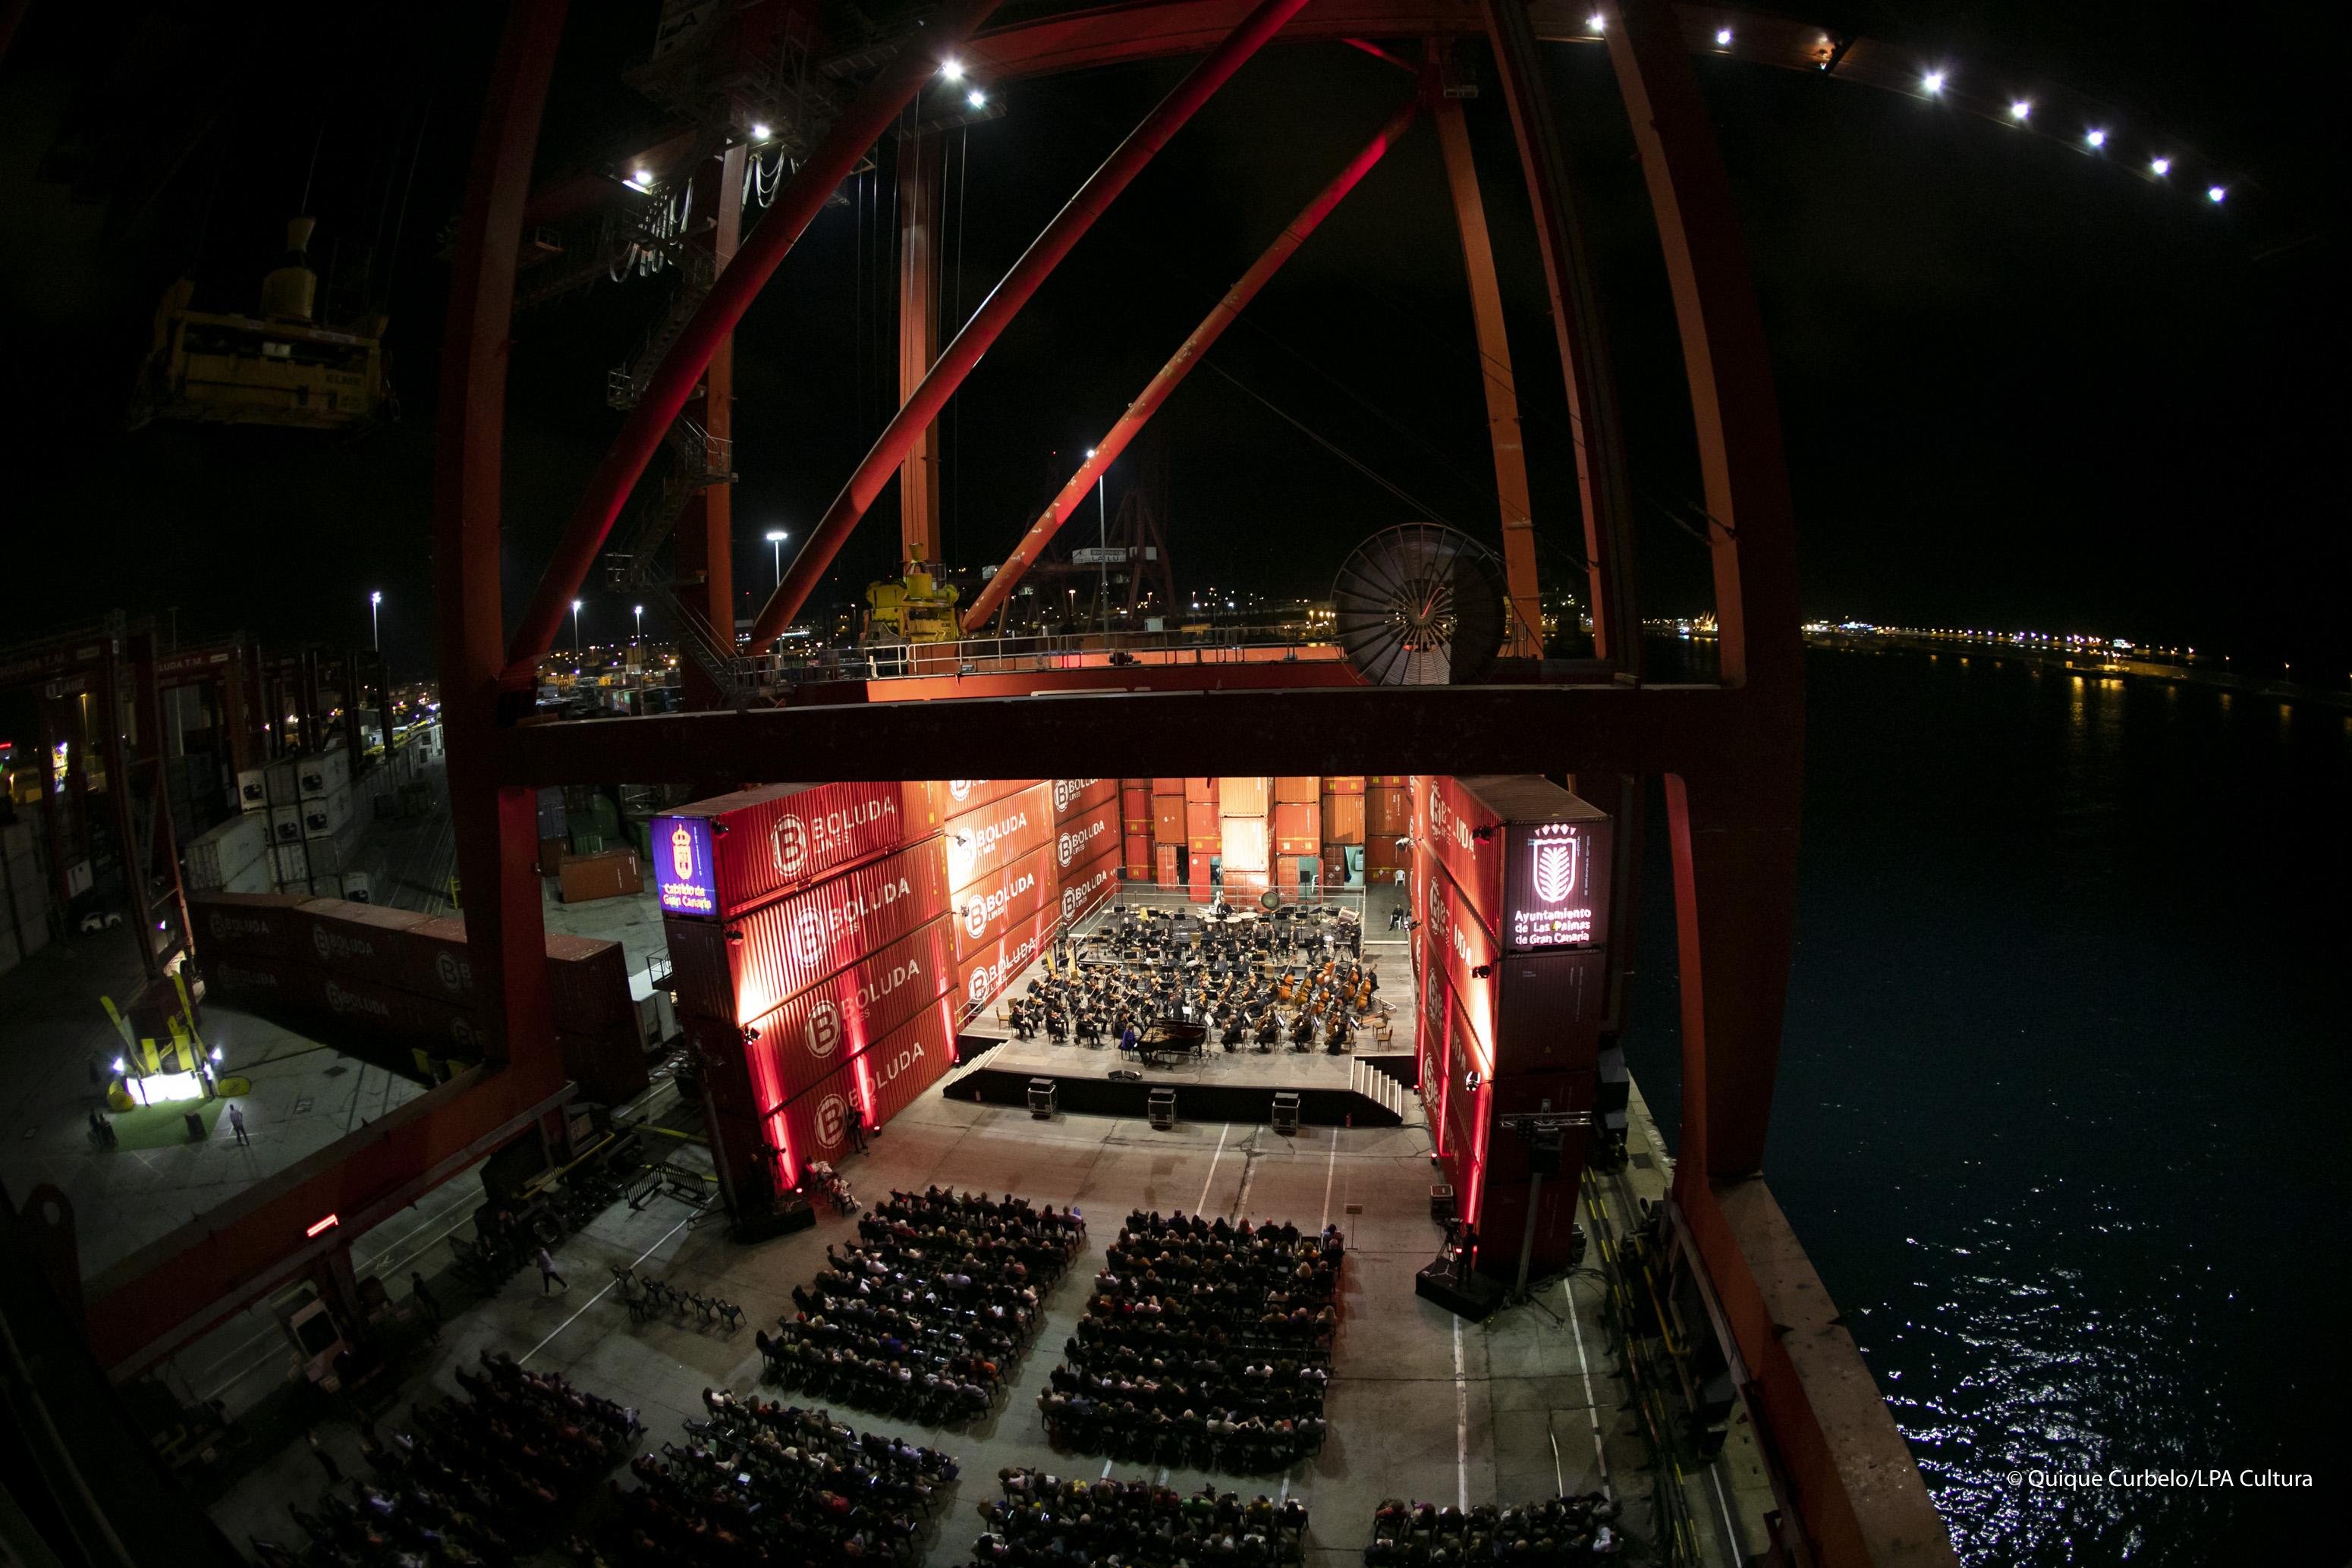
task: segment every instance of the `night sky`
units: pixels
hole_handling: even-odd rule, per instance
[[[2022,85],[2056,80],[2115,104],[2119,152],[2161,131],[2242,171],[2224,208],[1928,102],[1721,58],[1698,62],[1743,206],[1773,343],[1799,517],[1808,614],[2103,633],[2221,650],[2344,683],[2352,664],[2341,502],[2323,478],[2346,441],[2332,24],[2310,5],[2216,19],[2189,5],[1854,7],[1823,19],[1918,47],[1922,58]],[[269,641],[365,642],[367,591],[386,592],[386,643],[398,665],[421,672],[428,655],[427,515],[444,262],[494,37],[493,6],[340,15],[337,8],[37,6],[0,73],[0,292],[20,411],[8,428],[8,635],[174,606],[184,636],[247,626]],[[1349,199],[1210,359],[1159,419],[1178,579],[1320,596],[1350,545],[1383,526],[1429,516],[1493,537],[1492,483],[1469,311],[1433,133],[1424,121]],[[948,550],[965,563],[999,559],[1055,483],[1256,252],[1401,100],[1407,78],[1351,49],[1269,48],[1185,131],[1066,263],[961,393],[949,422]],[[877,214],[856,200],[823,214],[738,336],[738,581],[765,590],[768,527],[805,532],[895,406],[887,180]],[[198,279],[197,307],[248,310],[308,178],[320,229],[311,256],[335,298],[387,300],[402,421],[364,436],[122,425],[156,298],[175,275]],[[1696,499],[1680,358],[1630,135],[1601,50],[1555,49],[1553,90],[1599,257],[1636,476],[1654,496]],[[520,318],[509,406],[508,599],[517,605],[618,420],[603,385],[661,306],[665,282],[601,286]],[[1008,85],[1005,117],[954,141],[949,277],[965,313],[1181,67],[1159,64]],[[1501,260],[1536,490],[1548,578],[1563,575],[1580,539],[1559,374],[1501,99],[1493,83],[1470,110]],[[577,6],[540,156],[544,172],[620,155],[656,116],[616,80],[652,37],[652,4]],[[1707,608],[1703,548],[1646,504],[1637,520],[1645,613]],[[844,599],[895,559],[895,502],[885,497],[824,590]],[[1270,402],[1417,501],[1409,507],[1267,410]],[[626,602],[590,588],[589,636],[625,632]],[[1139,462],[1112,471],[1112,506]]]

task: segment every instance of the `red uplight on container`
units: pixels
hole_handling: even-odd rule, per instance
[[[306,1238],[314,1239],[330,1229],[338,1228],[340,1224],[339,1215],[331,1213],[306,1227]]]
[[[748,1023],[793,996],[936,918],[945,911],[945,867],[940,840],[929,839],[722,924],[672,919],[666,922],[666,936],[676,966],[681,1010],[695,1016]]]
[[[757,1044],[772,1053],[779,1081],[761,1103],[791,1099],[908,1020],[924,1006],[938,999],[951,983],[954,971],[944,916],[809,988],[744,1028],[759,1036]]]

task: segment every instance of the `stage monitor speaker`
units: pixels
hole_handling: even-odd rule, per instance
[[[1415,1295],[1435,1303],[1457,1315],[1474,1322],[1484,1322],[1501,1305],[1506,1292],[1500,1284],[1471,1270],[1458,1277],[1447,1264],[1442,1261],[1430,1263],[1416,1274]]]

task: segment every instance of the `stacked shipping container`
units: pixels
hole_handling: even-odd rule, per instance
[[[770,787],[700,802],[653,822],[656,873],[682,1016],[698,1054],[730,1201],[751,1176],[794,1185],[809,1161],[838,1153],[848,1105],[877,1126],[940,1077],[952,1062],[957,1023],[990,1000],[1043,949],[1060,922],[1083,915],[1116,883],[1123,806],[1117,779],[1013,779]]]
[[[1440,1154],[1457,1191],[1458,1211],[1487,1239],[1477,1258],[1482,1271],[1507,1277],[1517,1266],[1534,1167],[1528,1139],[1501,1126],[1499,1118],[1538,1111],[1588,1117],[1595,1106],[1600,1029],[1605,1011],[1604,968],[1611,825],[1606,814],[1539,778],[1415,778],[1397,807],[1406,812],[1411,835],[1412,958],[1422,1000],[1416,1021],[1422,1091]],[[1587,1128],[1572,1127],[1535,1218],[1533,1266],[1546,1273],[1567,1263]]]
[[[188,900],[201,973],[211,997],[433,1078],[482,1059],[484,1040],[462,921],[338,900],[279,894],[197,893]],[[621,947],[617,944],[550,933],[544,951],[564,1070],[593,1102],[619,1104],[646,1086],[646,1051]]]

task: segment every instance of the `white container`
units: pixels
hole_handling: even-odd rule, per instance
[[[299,770],[299,791],[305,800],[330,797],[339,789],[347,788],[351,780],[350,753],[339,747],[302,758]]]
[[[299,801],[299,769],[301,758],[282,758],[267,765],[263,770],[266,799],[272,805],[293,805]]]
[[[666,1042],[677,1033],[678,1026],[670,993],[653,985],[650,969],[637,970],[630,976],[631,993],[638,1022],[638,1037],[641,1045],[650,1047]]]
[[[190,887],[200,890],[220,890],[266,854],[269,846],[269,820],[258,811],[232,817],[188,842],[184,860]]]
[[[303,812],[299,805],[289,803],[270,806],[268,813],[269,831],[272,841],[281,845],[298,842],[304,835]]]
[[[304,835],[312,838],[326,838],[340,836],[352,821],[352,789],[346,784],[327,796],[306,799],[299,808]]]
[[[254,768],[238,771],[236,778],[236,797],[239,809],[246,811],[264,810],[269,804],[265,769]]]
[[[275,879],[280,887],[308,893],[310,881],[316,869],[309,845],[299,841],[293,843],[277,845],[272,852]]]
[[[236,894],[267,894],[276,890],[274,852],[265,849],[265,852],[243,870],[231,877],[222,885],[220,891]]]

